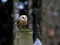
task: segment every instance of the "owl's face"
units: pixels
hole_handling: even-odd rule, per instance
[[[21,15],[20,18],[20,20],[25,21],[27,21],[27,16],[25,15]]]

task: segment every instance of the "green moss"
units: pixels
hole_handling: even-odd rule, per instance
[[[17,45],[33,45],[33,40],[32,35],[32,31],[28,29],[20,29],[17,33]]]
[[[20,29],[19,32],[21,31],[22,32],[31,32],[31,30],[27,29]]]

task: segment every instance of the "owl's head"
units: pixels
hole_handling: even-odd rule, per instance
[[[27,16],[25,15],[21,15],[19,19],[23,21],[27,21]]]

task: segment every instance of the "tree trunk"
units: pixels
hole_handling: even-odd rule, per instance
[[[17,31],[18,29],[16,24],[14,23],[16,23],[19,17],[19,15],[18,4],[19,0],[13,0],[13,16],[14,14],[13,20],[14,18],[13,23],[13,27],[14,25],[13,30],[13,45],[17,45]],[[18,18],[17,17],[18,15]]]
[[[32,5],[32,0],[28,0],[29,4],[28,5],[28,28],[31,30],[33,30],[33,26],[32,21],[33,21],[32,12],[32,7],[31,9]]]
[[[59,10],[60,12],[60,7],[59,9],[60,5],[59,7],[60,0],[42,0],[42,13],[43,23],[42,21],[43,25],[43,27],[42,25],[44,35],[43,36],[43,45],[57,45],[56,42],[57,44],[59,40],[58,37],[60,37],[60,36],[56,36],[55,38],[55,27],[58,26],[59,28],[60,24],[60,21],[59,23],[60,17],[59,13],[60,14]],[[58,31],[59,32],[59,29],[56,29],[56,33]],[[59,35],[60,35],[60,34],[59,34]]]

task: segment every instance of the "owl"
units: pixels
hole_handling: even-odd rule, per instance
[[[25,28],[25,27],[27,24],[27,16],[26,15],[22,15],[19,17],[19,21],[17,23],[19,28]]]

